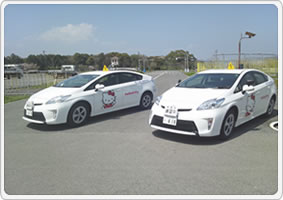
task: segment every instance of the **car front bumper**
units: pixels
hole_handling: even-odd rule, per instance
[[[59,124],[66,123],[69,110],[71,106],[71,103],[67,102],[63,102],[65,103],[48,104],[50,105],[44,104],[34,104],[32,108],[28,107],[27,108],[27,104],[25,105],[24,110],[24,114],[23,119],[32,123],[43,124]],[[32,113],[31,116],[27,114]]]
[[[165,109],[158,105],[154,104],[151,110],[150,118],[149,119],[149,123],[151,126],[153,128],[169,132],[188,135],[192,135],[204,137],[216,136],[220,134],[222,123],[227,110],[227,108],[223,107],[215,109],[199,111],[194,109],[186,111],[178,111],[177,122],[176,126],[172,125],[164,124],[163,122],[163,118],[165,114]]]

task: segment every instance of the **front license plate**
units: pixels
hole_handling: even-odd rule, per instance
[[[33,115],[33,111],[31,110],[26,110],[26,115],[28,116],[32,116]]]
[[[177,122],[177,118],[175,117],[164,116],[163,118],[163,122],[164,124],[168,124],[171,125],[176,126]]]

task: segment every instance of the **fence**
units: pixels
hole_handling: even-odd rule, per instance
[[[28,95],[32,94],[37,91],[52,85],[64,79],[65,78],[61,76],[59,80],[58,77],[56,73],[53,73],[41,72],[39,73],[30,73],[32,74],[25,73],[22,78],[14,77],[10,77],[10,79],[5,78],[4,81],[4,91],[5,95]]]
[[[241,64],[243,64],[243,68],[246,69],[257,69],[262,71],[268,74],[273,77],[277,82],[278,80],[278,59],[276,55],[272,54],[261,54],[257,53],[259,54],[242,54],[241,57]],[[224,69],[229,68],[232,64],[236,70],[237,67],[238,69],[238,65],[237,54],[216,54],[212,60],[208,61],[199,61],[197,64],[197,72],[209,69]]]

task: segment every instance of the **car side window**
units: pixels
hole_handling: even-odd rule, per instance
[[[119,79],[120,83],[125,83],[134,81],[141,80],[142,78],[142,76],[140,75],[128,73],[120,73],[119,75]]]
[[[255,78],[256,85],[258,85],[267,81],[268,81],[268,80],[267,76],[259,72],[254,72],[254,74],[253,74]]]
[[[98,84],[103,84],[105,87],[114,85],[119,84],[119,79],[118,74],[112,74],[105,76],[98,80],[97,81],[95,85]]]
[[[255,83],[255,79],[252,73],[250,72],[249,72],[243,76],[238,85],[236,88],[235,93],[242,91],[243,86],[246,85],[250,85],[255,86],[256,82]]]
[[[87,87],[85,90],[86,91],[93,89],[94,89],[97,84],[103,84],[105,87],[114,85],[119,84],[119,79],[118,74],[111,74],[106,76],[105,76],[96,81]]]

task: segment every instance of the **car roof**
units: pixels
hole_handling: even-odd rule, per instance
[[[209,70],[206,70],[198,73],[203,74],[209,74],[207,73],[216,74],[222,73],[231,74],[241,74],[242,72],[253,71],[255,70],[251,69],[232,69],[234,70],[228,69],[213,69]]]
[[[141,74],[139,73],[134,71],[124,70],[116,70],[114,71],[93,71],[81,73],[79,74],[81,74],[85,75],[83,74],[98,75],[104,75],[113,73],[122,72],[126,72],[130,73]]]

